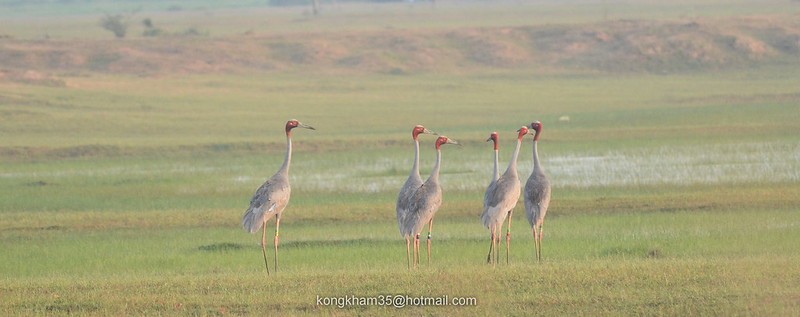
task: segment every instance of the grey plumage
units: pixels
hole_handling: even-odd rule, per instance
[[[269,273],[265,249],[266,227],[266,223],[273,215],[276,219],[276,232],[274,241],[275,249],[275,263],[276,271],[278,260],[279,228],[281,215],[288,203],[290,198],[291,190],[288,174],[292,155],[292,147],[291,130],[297,127],[305,128],[314,130],[314,128],[293,119],[287,122],[285,128],[287,143],[286,153],[283,164],[275,174],[261,185],[255,192],[251,200],[248,208],[242,218],[242,227],[246,232],[254,233],[263,228],[261,244],[262,250],[267,271]]]
[[[250,202],[250,205],[243,217],[242,224],[244,229],[251,233],[257,232],[266,222],[270,218],[282,212],[288,204],[291,192],[291,188],[288,179],[288,172],[280,171],[263,183],[255,192]]]
[[[549,181],[545,173],[543,172],[533,173],[526,183],[525,189],[526,197],[525,201],[526,215],[529,223],[533,228],[534,226],[538,229],[542,227],[544,220],[550,201],[551,189]]]
[[[517,171],[517,166],[516,161],[519,153],[522,135],[527,134],[527,129],[523,127],[524,131],[520,129],[520,135],[514,152],[511,157],[509,164],[505,172],[495,180],[490,183],[485,193],[484,200],[484,209],[481,218],[484,226],[488,228],[502,224],[508,212],[515,207],[519,199],[521,186]]]
[[[406,218],[404,227],[408,229],[407,235],[413,236],[421,233],[425,225],[431,221],[436,212],[442,204],[442,191],[438,179],[438,170],[436,175],[431,175],[414,193],[411,200],[410,209],[411,211]]]
[[[519,178],[511,175],[512,173],[507,172],[496,181],[491,183],[487,188],[484,199],[484,211],[481,216],[482,221],[484,226],[488,228],[501,225],[504,221],[509,211],[513,210],[519,198],[521,186]]]
[[[407,237],[411,235],[412,227],[406,225],[406,218],[409,213],[410,207],[415,191],[421,187],[423,182],[419,172],[419,149],[420,151],[418,136],[421,134],[437,134],[421,125],[417,125],[412,130],[412,136],[415,146],[415,151],[413,164],[408,178],[399,192],[396,207],[396,215],[400,232],[403,237]]]
[[[538,140],[542,130],[542,124],[537,121],[531,124],[531,129],[536,130],[533,143],[533,169],[531,174],[526,183],[524,194],[524,199],[527,219],[532,228],[535,244],[537,260],[541,260],[541,247],[543,222],[550,202],[551,192],[551,187],[550,182],[541,165],[538,154]]]
[[[411,234],[412,228],[406,225],[406,220],[408,216],[412,199],[416,190],[417,189],[422,186],[423,181],[418,174],[415,178],[413,175],[408,178],[406,182],[399,192],[396,207],[396,213],[398,224],[398,226],[401,236],[406,237]]]
[[[494,263],[496,263],[497,254],[496,243],[499,239],[499,232],[501,227],[507,216],[511,217],[514,209],[519,200],[521,185],[518,175],[516,163],[520,149],[523,136],[528,134],[528,128],[523,126],[518,131],[518,138],[516,146],[506,170],[503,175],[492,181],[485,191],[483,211],[481,218],[484,226],[490,230],[492,240],[487,260],[492,263],[492,252],[494,249],[495,257]],[[506,237],[507,263],[508,261],[508,252],[510,244],[510,233],[511,219],[509,218],[509,227]],[[495,173],[497,173],[497,134],[493,133],[491,139],[495,139]]]
[[[409,224],[409,217],[412,209],[411,205],[416,191],[424,184],[419,173],[419,157],[420,149],[418,137],[421,134],[437,134],[421,125],[416,125],[412,130],[412,137],[414,141],[415,151],[413,164],[408,178],[404,185],[399,192],[396,204],[396,214],[400,233],[406,241],[407,251],[407,257],[408,267],[411,268],[410,241],[413,229],[413,224]]]
[[[429,225],[428,246],[428,259],[430,262],[430,229],[432,226],[432,221],[442,202],[442,191],[439,182],[439,175],[442,157],[441,152],[441,145],[446,144],[459,144],[454,140],[450,139],[445,136],[440,136],[437,140],[435,144],[437,152],[436,162],[430,176],[421,186],[414,191],[408,203],[408,211],[403,220],[401,226],[401,232],[406,239],[407,245],[407,254],[410,238],[414,237],[414,264],[418,264],[419,242],[419,235],[426,223]]]
[[[526,183],[525,190],[525,202],[526,214],[529,224],[538,228],[541,228],[550,202],[551,188],[549,180],[545,173],[540,169],[534,171]]]

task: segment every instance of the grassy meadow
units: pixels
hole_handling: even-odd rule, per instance
[[[451,71],[388,73],[297,66],[279,71],[217,72],[146,75],[97,71],[55,72],[62,86],[0,79],[0,315],[437,315],[768,315],[800,315],[800,114],[800,62],[783,59],[774,63],[744,64],[731,68],[677,72],[615,72],[545,66],[492,68],[467,65]],[[514,214],[510,265],[486,266],[488,231],[479,223],[483,194],[492,170],[492,147],[484,141],[493,130],[500,133],[501,168],[505,168],[515,144],[515,130],[537,119],[545,126],[539,146],[541,161],[553,184],[553,195],[545,226],[542,263],[535,262],[532,239],[521,201]],[[394,203],[411,165],[413,149],[409,133],[417,123],[464,143],[462,147],[443,147],[443,204],[434,221],[432,262],[407,271],[404,245],[396,226]],[[463,20],[481,10],[440,0],[441,21],[434,23],[420,7],[343,4],[317,21],[294,8],[281,8],[264,31],[290,35],[306,28],[356,37],[367,28],[380,30],[376,23],[391,7],[414,11],[392,16],[394,25],[436,28],[492,27],[507,17],[510,24],[526,25],[513,5],[492,7],[486,20]],[[279,272],[266,276],[258,239],[240,229],[240,220],[254,190],[282,164],[285,147],[283,124],[293,117],[318,129],[295,131],[291,171],[292,199],[282,218]],[[475,297],[472,306],[357,306],[317,305],[319,297],[374,296]],[[64,15],[63,38],[82,34],[84,41],[105,41],[94,16],[77,8]],[[627,12],[638,19],[679,18],[686,7],[662,8],[657,1],[611,7],[610,16]],[[31,28],[44,20],[13,18],[2,32],[15,34],[24,45],[37,45]],[[693,6],[691,14],[715,17],[746,14],[712,0]],[[435,156],[432,136],[420,136],[423,179],[430,172]],[[523,182],[531,171],[531,143],[527,138],[518,161]],[[790,14],[793,3],[769,3],[753,14]],[[238,23],[255,19],[237,8],[209,8],[217,16],[244,16]],[[211,35],[224,38],[232,26],[212,19]],[[163,20],[181,24],[189,12],[161,12]],[[53,11],[33,6],[25,9],[30,16],[53,15]],[[568,23],[586,23],[592,15],[578,11]],[[340,20],[350,16],[363,17],[348,25]],[[577,3],[551,9],[562,14]],[[268,242],[274,231],[274,222],[269,223]]]

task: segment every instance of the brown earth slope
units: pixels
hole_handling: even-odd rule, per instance
[[[559,25],[527,27],[457,29],[429,31],[386,30],[373,32],[317,33],[286,35],[245,35],[223,38],[196,36],[180,36],[115,40],[30,40],[0,39],[0,78],[34,83],[58,85],[57,77],[93,72],[130,74],[150,76],[170,74],[263,71],[281,71],[297,69],[323,69],[328,71],[404,73],[413,72],[448,71],[473,68],[508,68],[547,67],[614,72],[666,72],[711,69],[784,61],[797,62],[800,55],[800,20],[787,18],[756,17],[718,20],[670,21],[642,21],[624,20],[582,25]]]

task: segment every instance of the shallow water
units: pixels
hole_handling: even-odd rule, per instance
[[[668,146],[653,148],[638,148],[607,152],[599,155],[595,153],[572,153],[565,155],[550,156],[540,152],[543,166],[554,187],[574,187],[581,188],[610,186],[720,184],[743,183],[775,183],[800,181],[800,143],[789,144],[776,142],[714,145]],[[373,161],[355,162],[323,172],[297,169],[292,170],[293,183],[308,190],[364,192],[392,191],[401,187],[406,178],[407,169],[412,163],[406,158],[383,158]],[[443,187],[454,190],[477,190],[485,188],[489,181],[492,163],[487,159],[480,160],[462,155],[449,158],[445,161],[440,178]],[[521,153],[518,163],[519,176],[524,183],[531,171],[530,157]],[[501,173],[505,170],[507,163],[501,162]],[[427,170],[423,169],[423,180],[427,177]]]
[[[544,168],[555,188],[587,188],[612,186],[720,184],[751,183],[779,183],[800,181],[800,142],[768,142],[759,143],[720,144],[629,148],[604,152],[575,152],[552,155],[544,151],[539,154]],[[44,170],[8,171],[0,173],[0,178],[27,181],[44,180],[57,182],[61,179],[165,179],[189,178],[193,184],[233,190],[237,188],[254,188],[274,173],[283,158],[275,156],[264,160],[260,157],[237,160],[214,159],[193,161],[163,161],[110,164],[101,167],[49,166]],[[291,168],[291,186],[308,191],[372,193],[397,191],[406,180],[411,164],[411,157],[406,152],[393,150],[354,154],[344,153],[311,154],[299,152]],[[488,185],[492,167],[491,154],[483,148],[448,151],[444,157],[440,180],[444,190],[481,191]],[[523,149],[518,160],[518,175],[524,184],[532,168],[529,150]],[[427,151],[421,159],[421,173],[424,180],[429,174],[433,159]],[[508,153],[501,152],[500,172],[506,170]],[[194,177],[202,177],[202,184],[194,183]]]

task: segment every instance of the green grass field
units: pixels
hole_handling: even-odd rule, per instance
[[[800,63],[783,60],[714,70],[657,73],[522,67],[518,69],[463,66],[456,71],[395,74],[296,67],[289,70],[146,75],[106,72],[57,73],[62,86],[0,80],[0,315],[470,315],[723,315],[787,316],[800,314],[800,109]],[[502,168],[509,161],[516,129],[537,119],[544,123],[539,156],[553,183],[553,198],[545,226],[542,263],[535,262],[532,237],[520,202],[514,216],[510,265],[486,266],[488,232],[478,220],[492,165],[492,147],[484,141],[492,131],[500,132]],[[413,150],[409,134],[414,124],[422,124],[465,145],[443,148],[442,184],[445,200],[434,221],[432,263],[406,270],[405,245],[396,228],[394,201],[411,165]],[[285,148],[282,124],[294,117],[318,129],[295,131],[291,175],[293,198],[282,219],[279,273],[266,276],[258,236],[242,231],[239,223],[254,190],[280,166]],[[329,31],[356,37],[362,29],[379,29],[374,21],[396,6],[348,6],[315,22],[286,7],[273,32],[291,34],[291,23],[319,23]],[[489,27],[518,12],[502,6],[483,22],[466,23],[458,14],[477,14],[474,7],[460,8],[444,0],[438,9],[446,13],[438,25],[418,12],[391,20],[403,26],[418,21],[431,28]],[[470,306],[318,305],[318,298],[389,296],[475,298]],[[676,4],[664,12],[655,1],[616,7],[610,13],[633,12],[637,18],[675,18],[683,8]],[[737,16],[745,9],[725,8],[723,1],[707,1],[694,7],[692,15]],[[423,178],[428,174],[435,156],[431,136],[421,136]],[[67,26],[88,29],[95,19],[76,9],[62,16],[79,22]],[[526,180],[531,168],[530,143],[527,139],[520,154],[520,177]],[[34,37],[32,30],[14,31],[39,20],[15,18],[5,32]],[[363,18],[348,26],[333,20],[354,12]],[[187,12],[163,13],[163,19],[180,24]],[[781,7],[776,2],[754,13],[775,15]],[[569,23],[588,23],[588,13],[577,12]],[[232,16],[240,9],[210,8],[210,12]],[[227,27],[210,25],[212,35],[225,37]],[[52,11],[32,6],[27,14],[53,15]],[[570,6],[551,8],[565,15]]]

